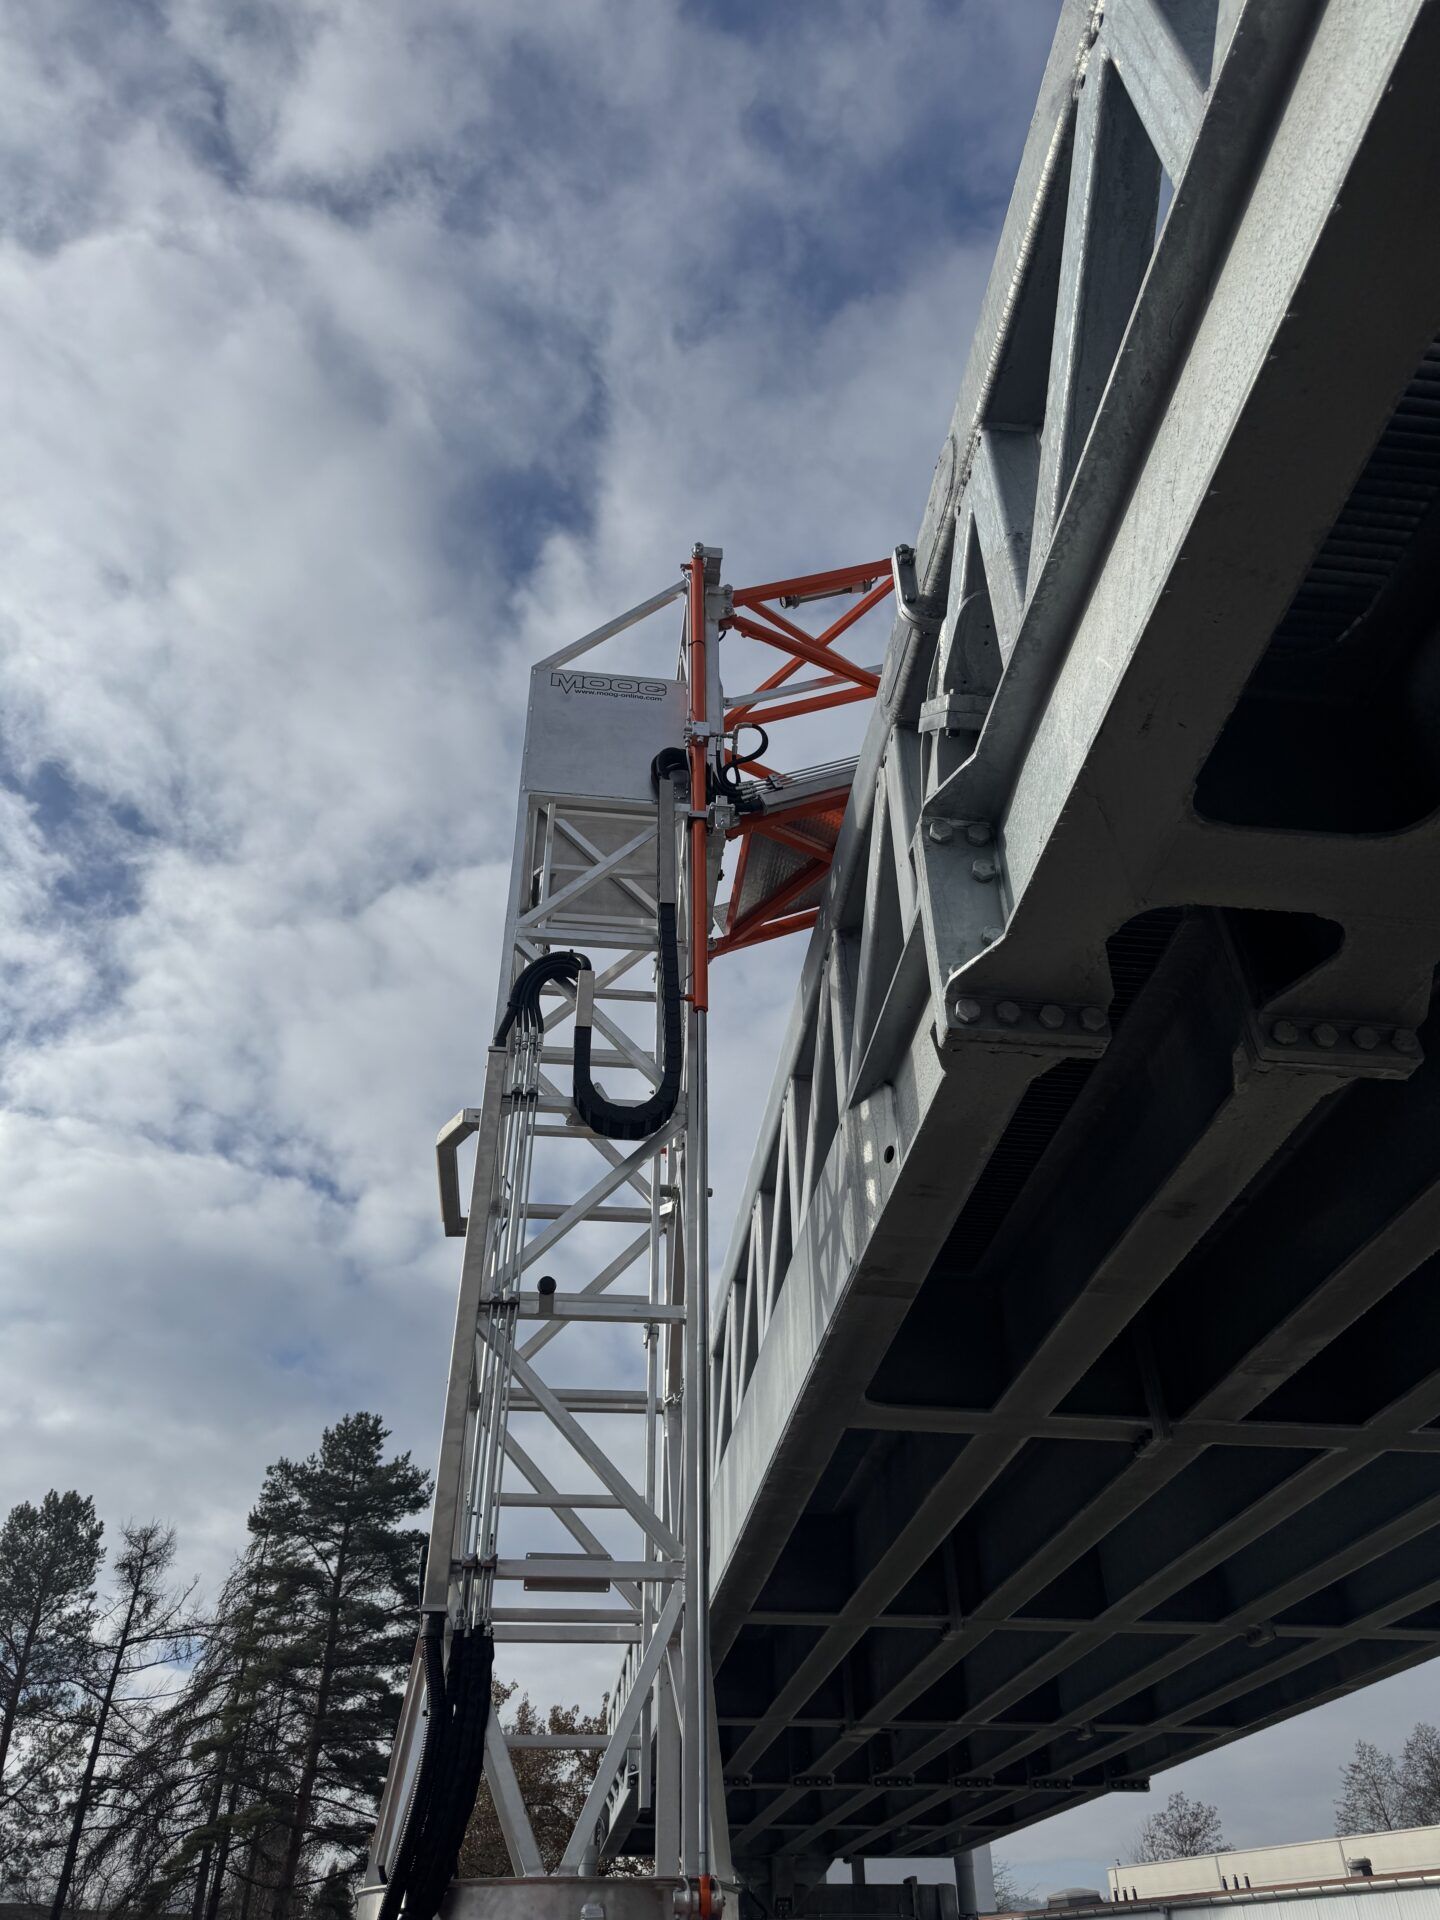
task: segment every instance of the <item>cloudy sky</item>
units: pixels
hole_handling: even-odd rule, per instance
[[[0,381],[6,421],[0,542],[0,1065],[6,1204],[0,1216],[0,1508],[54,1485],[92,1490],[109,1524],[156,1513],[176,1522],[182,1561],[213,1582],[243,1538],[245,1512],[267,1460],[312,1447],[325,1420],[362,1405],[383,1412],[400,1444],[431,1457],[457,1265],[433,1218],[435,1125],[475,1095],[492,999],[528,663],[667,581],[696,538],[724,546],[732,579],[868,557],[915,533],[1057,10],[1057,0],[834,0],[824,7],[638,0],[414,0],[390,8],[365,0],[5,0],[0,6]],[[1336,1754],[1361,1728],[1393,1741],[1432,1700],[1425,1674],[1191,1770],[1242,1840],[1324,1831]],[[751,1145],[743,1089],[767,1078],[799,954],[771,948],[720,979],[714,1028],[725,1052],[716,1156],[722,1211]],[[1095,1875],[1135,1825],[1131,1800],[1028,1834],[1011,1857],[1038,1886]]]

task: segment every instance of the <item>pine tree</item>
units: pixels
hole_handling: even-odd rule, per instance
[[[188,1656],[194,1630],[189,1604],[191,1589],[175,1592],[167,1582],[175,1545],[173,1529],[152,1522],[125,1526],[122,1551],[114,1564],[118,1588],[103,1640],[94,1650],[95,1690],[87,1727],[88,1737],[85,1761],[69,1812],[67,1840],[51,1905],[51,1920],[62,1920],[87,1843],[94,1851],[97,1871],[116,1864],[123,1873],[124,1855],[133,1837],[123,1793],[116,1792],[127,1763],[142,1747],[152,1703],[137,1689],[151,1669]]]
[[[13,1508],[0,1528],[0,1806],[20,1793],[24,1772],[16,1744],[57,1714],[87,1671],[95,1616],[95,1583],[100,1561],[102,1528],[90,1499],[73,1492],[50,1491],[38,1507],[24,1501]]]
[[[312,1920],[354,1920],[354,1899],[349,1881],[339,1868],[331,1867],[309,1905]]]
[[[254,1553],[241,1560],[226,1581],[213,1618],[196,1631],[199,1654],[179,1690],[138,1721],[132,1750],[116,1758],[109,1785],[109,1826],[101,1852],[111,1872],[107,1898],[112,1917],[134,1906],[151,1913],[188,1913],[189,1920],[216,1920],[228,1862],[229,1833],[221,1822],[238,1804],[247,1726],[230,1712],[245,1681],[244,1624],[253,1581]]]
[[[377,1415],[349,1415],[324,1433],[319,1452],[300,1462],[282,1459],[269,1468],[249,1523],[253,1537],[266,1543],[235,1651],[246,1672],[225,1715],[234,1792],[214,1824],[214,1836],[241,1891],[237,1920],[295,1920],[312,1905],[332,1868],[353,1873],[366,1845],[383,1781],[388,1747],[413,1646],[419,1535],[403,1523],[429,1499],[428,1479],[406,1454],[388,1461],[382,1456],[388,1433]]]
[[[234,1819],[246,1777],[255,1731],[243,1708],[250,1696],[256,1650],[256,1606],[259,1576],[264,1572],[266,1540],[261,1536],[241,1559],[226,1582],[211,1635],[179,1708],[179,1736],[195,1768],[195,1793],[203,1805],[203,1814],[190,1827],[165,1885],[154,1889],[153,1905],[166,1905],[191,1871],[190,1920],[216,1920],[234,1838]]]
[[[96,1609],[94,1588],[101,1556],[101,1528],[91,1501],[77,1493],[50,1491],[38,1506],[21,1501],[0,1526],[0,1892],[24,1901],[48,1896],[63,1841],[65,1791],[75,1763],[77,1690],[88,1674]]]

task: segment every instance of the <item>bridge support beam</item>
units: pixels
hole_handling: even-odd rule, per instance
[[[958,1908],[958,1920],[978,1920],[978,1916],[993,1913],[996,1907],[991,1848],[987,1845],[957,1853],[953,1862]]]

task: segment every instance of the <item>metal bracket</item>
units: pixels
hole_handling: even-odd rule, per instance
[[[979,731],[989,711],[994,696],[975,694],[953,694],[929,699],[922,704],[917,725],[920,734],[929,734]]]
[[[1424,1057],[1418,1034],[1411,1028],[1366,1021],[1340,1014],[1316,1020],[1252,1013],[1247,1018],[1244,1039],[1246,1052],[1253,1067],[1260,1072],[1282,1069],[1316,1072],[1348,1078],[1408,1080]]]
[[[469,1222],[461,1209],[458,1164],[458,1148],[479,1129],[482,1110],[475,1108],[464,1108],[441,1131],[436,1140],[436,1154],[441,1216],[446,1237],[464,1237]]]
[[[892,552],[891,563],[896,611],[908,625],[927,633],[937,632],[943,620],[943,610],[937,610],[921,593],[918,580],[915,550],[907,545],[898,545]]]
[[[945,1028],[936,1032],[941,1051],[951,1051],[963,1043],[977,1042],[988,1049],[1014,1048],[1023,1052],[1094,1058],[1104,1054],[1112,1033],[1105,1010],[1097,1006],[1074,1006],[1055,1001],[1022,1000],[999,991],[978,992],[966,985],[962,974],[953,982],[945,997]]]

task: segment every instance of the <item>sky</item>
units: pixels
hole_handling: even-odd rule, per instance
[[[399,1446],[432,1458],[458,1264],[434,1217],[433,1133],[477,1088],[492,1006],[529,663],[671,580],[696,539],[722,546],[736,582],[881,555],[917,530],[1055,19],[1058,0],[832,0],[826,7],[576,0],[557,10],[506,0],[132,0],[0,6],[0,487],[0,1392],[0,1507],[72,1484],[93,1494],[109,1528],[155,1514],[177,1525],[180,1562],[213,1587],[237,1548],[265,1464],[313,1448],[326,1421],[362,1406],[383,1413]],[[1166,1778],[1219,1801],[1234,1840],[1326,1832],[1337,1762],[1360,1730],[1389,1744],[1440,1706],[1426,1670]],[[732,961],[715,986],[717,1252],[795,983],[796,944]],[[1022,1882],[1095,1882],[1145,1809],[1129,1799],[1056,1819],[1009,1849]]]

